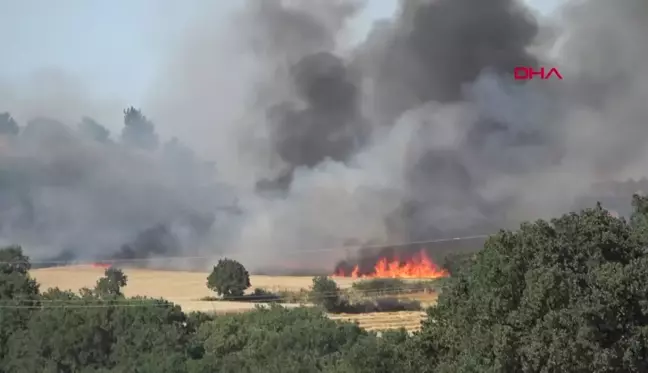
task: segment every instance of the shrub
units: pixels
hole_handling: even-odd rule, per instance
[[[279,295],[261,288],[255,288],[253,292],[249,297],[249,300],[255,302],[278,302],[281,300],[279,296]]]
[[[225,258],[218,261],[217,265],[213,269],[209,276],[207,278],[207,287],[211,290],[215,291],[219,296],[230,297],[238,297],[243,296],[245,290],[251,286],[248,272],[242,264],[234,260]]]
[[[301,289],[297,291],[291,290],[280,290],[275,293],[280,297],[282,303],[307,303],[310,299],[310,291],[307,289]]]
[[[310,293],[310,301],[315,305],[323,307],[326,311],[333,312],[339,312],[344,302],[341,297],[341,292],[336,282],[326,276],[313,277],[312,289]]]

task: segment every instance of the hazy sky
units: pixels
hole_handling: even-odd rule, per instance
[[[20,79],[36,71],[51,68],[62,69],[80,78],[84,84],[92,86],[94,92],[101,96],[124,99],[138,106],[162,62],[168,60],[164,55],[170,51],[169,46],[195,18],[199,12],[204,15],[205,6],[210,0],[118,0],[109,1],[89,0],[0,0],[0,44],[2,51],[0,62],[0,83],[3,78]],[[395,10],[396,0],[369,0],[368,5],[358,25],[359,33],[366,31],[373,20],[390,16]],[[236,5],[236,1],[213,1],[215,22],[221,22],[217,15],[227,15]],[[551,10],[559,0],[533,0],[541,11]]]

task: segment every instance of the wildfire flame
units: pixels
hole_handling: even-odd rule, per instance
[[[390,259],[386,258],[380,258],[376,263],[371,273],[365,274],[361,274],[357,264],[350,273],[340,269],[333,275],[339,277],[364,278],[433,278],[431,279],[448,277],[450,273],[438,266],[421,250],[417,255],[407,260],[403,261],[397,258]]]
[[[107,263],[103,263],[95,262],[96,263],[92,263],[92,267],[97,268],[110,268],[111,266],[111,265]]]

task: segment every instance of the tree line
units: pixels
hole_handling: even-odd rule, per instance
[[[166,300],[124,296],[122,290],[129,280],[119,269],[108,269],[93,288],[82,289],[77,293],[59,289],[42,290],[29,273],[29,259],[18,246],[0,249],[0,373],[67,372],[98,373],[117,372],[269,372],[384,373],[561,372],[648,372],[648,198],[633,196],[634,212],[630,219],[614,217],[599,205],[554,219],[525,223],[514,231],[502,231],[490,237],[479,252],[463,259],[446,283],[436,305],[428,309],[420,331],[411,335],[400,329],[379,334],[364,330],[354,323],[329,320],[322,307],[289,309],[274,305],[243,314],[219,315],[184,311]],[[241,294],[240,284],[221,274],[213,276],[212,286],[221,293]],[[228,273],[243,274],[242,269],[232,265]],[[332,284],[321,278],[321,288],[330,290]],[[323,297],[322,306],[330,299]]]

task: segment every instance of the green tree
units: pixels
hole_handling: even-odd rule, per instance
[[[648,370],[648,256],[628,223],[612,216],[599,205],[595,208],[565,215],[557,219],[522,224],[519,230],[514,232],[504,231],[489,238],[468,271],[461,271],[439,297],[437,306],[430,309],[420,334],[416,336],[421,355],[427,356],[426,371],[433,372],[642,372]]]
[[[207,278],[207,286],[209,289],[214,291],[219,295],[230,297],[242,296],[246,290],[251,286],[249,274],[243,265],[237,261],[225,258],[226,259],[220,259]]]
[[[127,277],[122,270],[112,267],[109,268],[104,271],[104,276],[97,281],[95,288],[96,293],[101,296],[123,296],[121,289],[127,285]]]
[[[12,136],[18,135],[20,129],[17,123],[8,112],[3,112],[5,113],[0,113],[0,135],[14,135]]]
[[[343,300],[341,296],[341,291],[336,282],[326,276],[319,276],[312,279],[312,285],[310,293],[310,299],[312,303],[323,308],[329,312],[339,312],[341,309],[343,304]]]

